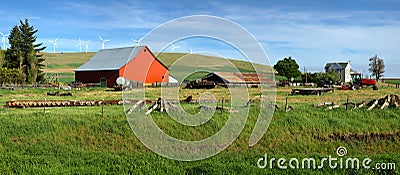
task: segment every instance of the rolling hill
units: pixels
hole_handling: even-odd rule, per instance
[[[43,53],[46,60],[47,65],[44,71],[50,75],[56,73],[62,76],[59,81],[66,83],[72,81],[74,77],[74,70],[92,58],[95,54],[95,52],[89,52],[87,53]],[[214,57],[201,55],[190,55],[196,57],[196,59],[201,60],[201,63],[198,63],[198,66],[203,66],[209,68],[212,66],[211,70],[220,71],[228,71],[232,69],[226,69],[225,70],[226,66],[219,65],[215,62],[222,62],[225,58]],[[227,59],[232,62],[237,69],[242,72],[254,72],[253,65],[258,69],[266,71],[270,69],[270,67],[265,65],[257,64],[252,64],[249,62],[237,60]],[[175,61],[184,56],[188,53],[154,53],[160,61],[168,67],[170,67]],[[188,78],[191,79],[194,77],[199,77],[204,75],[207,73],[201,72]],[[193,67],[193,65],[186,65],[189,67]]]

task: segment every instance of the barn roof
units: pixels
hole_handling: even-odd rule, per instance
[[[230,83],[243,84],[262,83],[272,83],[272,80],[268,78],[263,74],[257,73],[250,73],[232,72],[214,72],[205,76],[204,79],[205,79],[209,78],[213,76],[217,76],[224,80],[225,82]]]
[[[134,47],[117,48],[111,49],[105,49],[101,50],[94,55],[90,60],[75,70],[76,71],[82,71],[103,70],[118,70],[130,61],[136,57],[145,46],[136,46]]]

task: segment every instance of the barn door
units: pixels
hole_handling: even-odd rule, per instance
[[[101,77],[100,80],[100,86],[103,87],[107,87],[107,78],[103,77]]]

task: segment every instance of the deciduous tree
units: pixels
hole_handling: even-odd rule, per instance
[[[370,61],[369,66],[370,66],[369,71],[370,71],[372,76],[375,76],[375,79],[378,80],[382,77],[385,71],[385,67],[383,59],[380,58],[376,55],[368,60]]]
[[[279,75],[284,76],[289,80],[292,78],[296,78],[300,76],[301,76],[301,72],[299,70],[299,66],[295,60],[290,57],[286,58],[282,59],[284,60],[279,60],[274,67],[274,68],[278,73]]]

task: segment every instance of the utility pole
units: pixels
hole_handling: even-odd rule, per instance
[[[308,83],[307,76],[306,67],[304,66],[305,80],[306,85]]]

